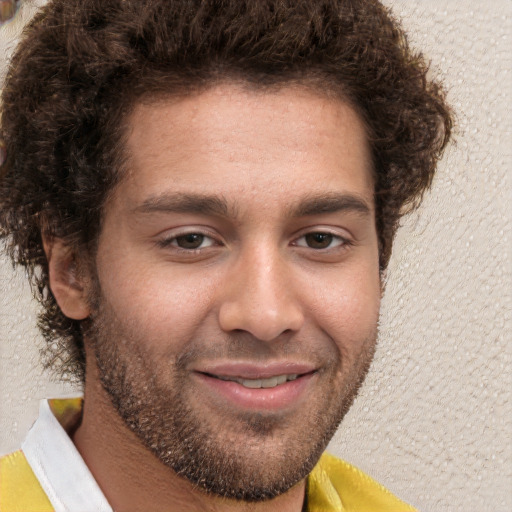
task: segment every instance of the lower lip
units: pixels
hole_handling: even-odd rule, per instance
[[[223,380],[200,373],[195,373],[196,377],[216,395],[221,397],[239,407],[252,410],[275,410],[293,406],[300,402],[302,397],[305,393],[308,385],[311,381],[315,374],[311,373],[302,376],[292,381],[288,381],[273,388],[248,388],[236,382]]]

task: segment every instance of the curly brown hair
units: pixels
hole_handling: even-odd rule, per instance
[[[49,287],[48,267],[42,243],[42,235],[62,238],[75,251],[92,254],[101,228],[102,207],[122,174],[123,119],[138,100],[157,94],[191,94],[222,80],[238,80],[257,88],[281,86],[291,82],[307,84],[322,93],[328,89],[352,104],[366,124],[374,165],[376,214],[381,270],[388,264],[394,235],[404,209],[416,206],[433,179],[434,169],[450,136],[453,121],[441,85],[427,78],[428,65],[422,55],[410,50],[406,36],[390,11],[374,0],[111,0],[52,0],[38,13],[30,24],[11,62],[2,95],[0,138],[4,140],[7,157],[0,171],[0,234],[14,263],[26,266],[37,298],[43,307],[38,322],[47,343],[45,365],[82,380],[85,363],[81,323],[63,316]]]

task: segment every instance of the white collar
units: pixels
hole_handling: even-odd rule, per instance
[[[51,411],[48,401],[43,399],[40,403],[39,416],[29,432],[21,448],[28,462],[56,512],[113,512],[101,490],[69,436]]]

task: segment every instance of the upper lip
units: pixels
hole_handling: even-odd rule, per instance
[[[315,366],[309,363],[289,362],[277,362],[265,364],[246,363],[242,362],[205,364],[194,369],[196,372],[232,378],[253,379],[265,379],[283,375],[290,375],[295,374],[300,375],[310,373],[316,370]]]

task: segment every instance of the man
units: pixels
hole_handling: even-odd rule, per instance
[[[6,155],[0,176],[0,225],[13,261],[27,268],[42,305],[40,325],[48,344],[46,365],[84,380],[84,399],[46,401],[21,450],[1,460],[0,510],[172,510],[393,511],[414,510],[348,463],[321,454],[351,404],[368,370],[376,344],[382,274],[389,260],[393,236],[404,207],[416,204],[431,181],[436,163],[450,136],[451,118],[439,86],[426,79],[426,62],[408,49],[405,37],[388,12],[376,1],[139,1],[55,0],[36,16],[12,61],[2,97],[2,133]]]

